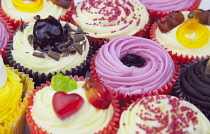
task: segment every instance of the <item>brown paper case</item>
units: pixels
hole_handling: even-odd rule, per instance
[[[31,113],[31,106],[33,106],[33,99],[37,91],[38,91],[45,87],[50,85],[50,82],[48,81],[47,80],[46,84],[42,84],[42,85],[36,88],[37,89],[33,91],[28,99],[29,103],[29,105],[26,111],[26,117],[27,121],[30,131],[31,134],[49,134],[44,130],[45,129],[40,127],[42,126],[38,126],[33,119]],[[118,100],[113,96],[112,95],[112,100],[111,104],[113,105],[114,109],[114,113],[112,117],[112,118],[107,126],[97,133],[95,134],[116,134],[117,131],[119,126],[119,120],[121,113],[120,107],[118,103]],[[72,79],[75,79],[77,81],[85,81],[89,79],[90,78],[86,78],[77,76],[68,76]],[[110,90],[111,94],[113,93]]]

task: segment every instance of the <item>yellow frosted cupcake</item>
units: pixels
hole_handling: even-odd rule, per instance
[[[33,89],[33,84],[32,80],[28,76],[21,72],[19,72],[10,67],[6,67],[3,63],[1,56],[0,57],[0,69],[1,73],[0,78],[0,133],[3,134],[12,134],[16,133],[19,134],[23,133],[25,126],[25,111],[28,104],[27,97],[28,99],[28,95]]]

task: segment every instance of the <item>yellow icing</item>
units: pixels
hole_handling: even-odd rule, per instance
[[[199,23],[197,19],[191,18],[187,20],[177,29],[176,36],[177,39],[184,47],[192,49],[199,48],[203,47],[204,46],[208,43],[210,34],[209,31],[209,29],[203,25]],[[186,37],[186,36],[191,34],[195,34],[196,37],[191,37],[193,38]]]
[[[22,1],[24,0],[12,0],[12,2],[15,8],[21,11],[26,12],[30,12],[32,13],[37,12],[41,10],[43,8],[44,4],[43,0],[31,0],[31,2],[26,3]]]

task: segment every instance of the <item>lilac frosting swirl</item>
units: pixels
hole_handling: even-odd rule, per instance
[[[133,94],[141,94],[147,92],[154,91],[162,86],[166,85],[170,80],[175,71],[174,63],[172,59],[168,53],[157,43],[151,40],[139,37],[130,36],[126,35],[114,39],[102,46],[99,50],[97,55],[95,59],[95,68],[96,72],[102,81],[114,90],[121,93],[130,95]],[[146,61],[146,65],[141,67],[137,67],[133,66],[129,67],[123,64],[120,59],[127,54],[134,54],[143,57]]]
[[[0,50],[3,50],[1,49],[5,47],[7,43],[9,38],[9,34],[4,24],[0,21],[0,34],[1,32],[0,39]]]
[[[164,11],[183,10],[188,8],[194,4],[196,0],[139,0],[142,4],[146,6],[146,8],[151,10],[154,11]]]

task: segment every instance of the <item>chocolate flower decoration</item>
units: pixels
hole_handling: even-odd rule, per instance
[[[197,9],[192,11],[188,14],[188,18],[193,18],[198,19],[198,22],[204,25],[210,25],[210,10],[204,11],[206,10],[199,9]]]
[[[172,29],[184,22],[184,18],[183,14],[179,11],[173,11],[172,14],[167,16],[166,18],[167,19],[163,21],[159,20],[158,19],[157,24],[161,32],[164,33],[171,31]]]

